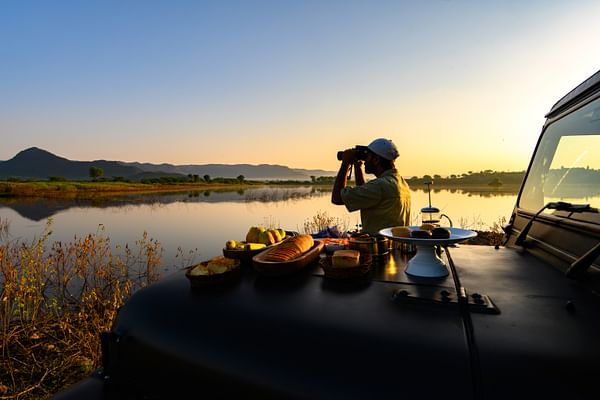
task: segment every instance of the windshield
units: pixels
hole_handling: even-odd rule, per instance
[[[562,201],[574,204],[589,204],[593,207],[600,208],[600,98],[550,125],[544,133],[539,146],[519,200],[519,207],[536,212],[549,202]]]

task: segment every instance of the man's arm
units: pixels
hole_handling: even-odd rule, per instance
[[[344,151],[341,164],[333,187],[331,200],[333,204],[340,205],[344,205],[343,201],[341,197],[341,190],[346,187],[348,178],[347,178],[350,167],[355,160],[354,149],[349,149]]]
[[[359,160],[358,160],[354,162],[354,172],[356,185],[359,186],[363,185],[365,182],[364,172],[362,168],[363,164],[363,162]]]

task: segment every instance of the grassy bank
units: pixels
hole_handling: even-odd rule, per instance
[[[30,243],[7,241],[5,224],[0,230],[0,278],[2,285],[0,293],[0,399],[48,399],[61,389],[78,381],[100,366],[100,347],[99,332],[108,331],[118,309],[134,291],[158,280],[157,270],[162,252],[160,243],[144,235],[136,244],[137,248],[113,246],[101,231],[82,238],[75,238],[72,243],[49,242],[50,224],[40,238]]]
[[[434,192],[441,190],[455,191],[459,191],[467,193],[473,192],[482,193],[512,193],[516,194],[520,189],[520,184],[507,184],[500,186],[494,186],[477,184],[443,183],[436,183],[435,186],[431,186],[431,191]],[[421,183],[409,183],[410,189],[426,192],[428,191],[427,186]]]
[[[158,183],[112,182],[72,181],[52,182],[54,181],[40,181],[20,182],[2,181],[0,184],[0,197],[21,197],[56,198],[78,198],[82,199],[133,193],[152,193],[172,191],[191,190],[200,190],[226,188],[232,188],[241,189],[249,187],[254,187],[260,184],[252,182],[235,184],[225,183],[167,183],[169,184]]]
[[[113,196],[137,193],[154,193],[175,191],[196,190],[229,189],[241,190],[257,186],[308,185],[319,187],[331,187],[332,183],[319,181],[314,182],[302,181],[245,181],[236,183],[226,182],[190,182],[150,183],[111,181],[96,182],[92,181],[0,181],[0,198],[21,198],[28,197],[66,199],[88,199],[106,196]],[[521,186],[517,184],[507,184],[500,186],[492,186],[473,183],[469,184],[454,182],[436,182],[435,186],[430,187],[432,191],[447,190],[453,191],[487,193],[517,193]],[[427,191],[427,187],[419,181],[409,182],[411,189],[416,190]]]

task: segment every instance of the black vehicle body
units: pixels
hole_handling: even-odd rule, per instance
[[[331,282],[316,265],[290,277],[266,278],[246,267],[240,280],[227,286],[192,291],[183,271],[136,293],[120,311],[110,332],[103,334],[104,354],[103,367],[91,377],[54,398],[159,399],[184,398],[268,398],[331,399],[413,397],[428,399],[597,398],[596,367],[600,360],[600,259],[598,249],[600,238],[600,216],[595,208],[554,203],[547,207],[548,196],[539,193],[548,177],[551,162],[538,160],[549,147],[543,137],[576,113],[585,111],[584,135],[600,136],[600,71],[562,98],[549,112],[509,223],[506,227],[506,244],[498,247],[463,245],[444,249],[442,257],[449,266],[449,277],[437,279],[415,278],[404,274],[407,256],[395,253],[380,263],[368,281],[357,283]],[[568,134],[578,134],[576,122]]]

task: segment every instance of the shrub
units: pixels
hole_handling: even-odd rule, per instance
[[[311,218],[305,220],[303,224],[303,228],[302,232],[306,234],[312,234],[317,233],[327,228],[335,228],[338,232],[342,233],[347,231],[347,221],[343,221],[336,217],[329,216],[326,211],[320,211],[315,215]]]
[[[0,235],[0,280],[3,284],[0,294],[0,347],[2,352],[0,362],[0,398],[36,399],[49,397],[65,387],[80,380],[100,365],[100,332],[108,331],[118,309],[134,291],[158,279],[157,269],[162,253],[160,243],[148,237],[145,231],[141,240],[136,242],[137,252],[128,247],[112,246],[101,226],[97,232],[69,243],[55,242],[49,246],[51,219],[40,239],[28,244],[5,240]]]

